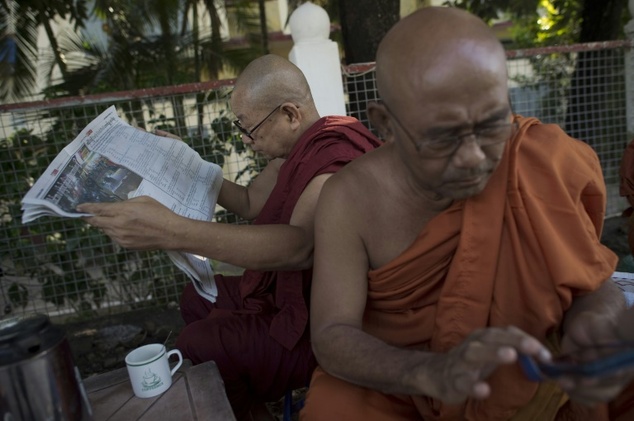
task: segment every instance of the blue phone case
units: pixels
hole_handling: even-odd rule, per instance
[[[578,376],[593,377],[607,375],[624,368],[634,366],[634,348],[629,348],[607,356],[583,363],[577,362],[564,362],[555,360],[549,363],[537,362],[532,357],[525,355],[520,355],[519,360],[519,364],[528,378],[533,381],[540,381],[548,379],[555,379],[564,376]]]

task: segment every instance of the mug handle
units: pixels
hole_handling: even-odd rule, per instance
[[[183,362],[183,358],[181,353],[178,349],[174,349],[167,352],[167,357],[168,361],[170,357],[172,355],[177,355],[179,360],[177,364],[174,366],[170,372],[170,375],[173,376],[175,372],[179,369]]]

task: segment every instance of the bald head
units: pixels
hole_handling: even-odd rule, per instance
[[[376,62],[377,84],[381,98],[390,103],[395,99],[404,95],[413,95],[424,89],[447,83],[448,79],[458,80],[466,78],[477,78],[480,72],[506,72],[506,61],[503,47],[488,26],[479,18],[460,9],[444,7],[428,7],[420,9],[397,23],[384,38],[378,48]]]
[[[272,108],[284,102],[292,102],[298,105],[309,106],[314,106],[312,97],[308,83],[302,71],[291,62],[279,56],[269,54],[256,59],[246,67],[237,79],[234,90],[234,95],[238,94],[242,96],[244,100],[263,108]]]

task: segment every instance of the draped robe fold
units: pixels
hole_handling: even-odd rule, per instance
[[[368,293],[363,322],[363,330],[394,346],[445,352],[456,346],[473,330],[491,326],[516,326],[544,342],[557,335],[565,312],[575,296],[596,290],[613,272],[618,258],[600,240],[606,202],[605,186],[599,162],[593,150],[583,142],[568,137],[558,126],[541,124],[537,119],[518,117],[518,130],[506,147],[502,160],[482,193],[466,200],[457,201],[430,221],[407,250],[387,264],[368,273]],[[493,395],[484,401],[468,400],[464,405],[450,406],[425,396],[395,397],[390,402],[389,395],[383,408],[373,413],[371,407],[380,407],[372,392],[331,377],[318,368],[310,385],[304,419],[327,419],[309,415],[333,394],[344,390],[350,394],[350,402],[361,402],[365,396],[374,403],[356,413],[354,408],[345,410],[346,420],[398,419],[373,415],[408,404],[425,420],[510,420],[533,405],[539,420],[553,419],[565,399],[557,387],[535,399],[540,384],[527,381],[517,365],[500,366],[489,379]]]

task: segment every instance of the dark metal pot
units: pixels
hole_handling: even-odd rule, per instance
[[[16,317],[0,320],[0,421],[42,421],[46,420],[73,421],[87,421],[92,420],[91,408],[78,371],[73,361],[69,344],[62,330],[52,324],[46,315],[36,315],[27,317]]]

